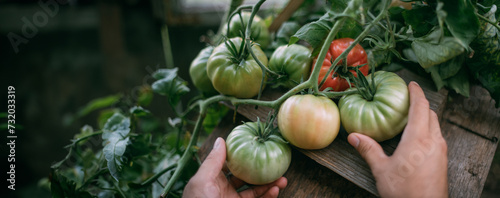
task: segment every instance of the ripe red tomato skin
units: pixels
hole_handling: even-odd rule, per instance
[[[323,61],[318,80],[318,85],[327,73],[332,64],[335,59],[351,45],[354,40],[350,38],[342,38],[340,39],[333,40],[327,53]],[[346,59],[347,61],[347,66],[352,67],[365,64],[365,65],[358,69],[366,76],[368,74],[369,68],[367,56],[366,52],[361,45],[357,44],[348,54]],[[350,87],[347,80],[339,76],[335,73],[332,78],[331,72],[325,82],[320,88],[320,90],[323,90],[330,86],[334,91],[343,91]],[[357,77],[356,71],[351,71],[352,74]],[[338,65],[343,65],[343,61],[341,60]],[[316,63],[317,59],[315,59],[313,65]]]

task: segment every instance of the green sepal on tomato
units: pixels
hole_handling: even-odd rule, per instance
[[[332,41],[324,60],[322,64],[318,80],[318,86],[326,74],[328,75],[326,80],[319,90],[323,90],[329,87],[333,89],[333,91],[343,91],[353,86],[344,77],[348,75],[343,76],[339,74],[342,73],[343,68],[338,68],[337,72],[327,74],[335,59],[341,55],[354,41],[353,39],[349,38],[341,38]],[[361,66],[359,69],[365,76],[368,74],[369,68],[367,54],[362,46],[357,43],[352,50],[348,54],[346,59],[346,63],[347,67],[351,67],[351,70],[347,71],[352,73],[355,77],[357,76],[356,71],[354,67]],[[341,60],[336,66],[342,66],[344,60]],[[314,61],[313,65],[315,65],[317,58]]]
[[[311,63],[312,59],[311,54],[311,50],[304,46],[296,44],[290,45],[284,45],[277,48],[270,57],[269,64],[268,68],[281,76],[275,80],[277,80],[277,85],[282,86],[286,88],[292,88],[297,85],[302,81],[305,81],[309,77],[311,69]]]
[[[214,48],[215,47],[209,46],[201,50],[197,56],[192,61],[189,69],[189,73],[192,81],[194,85],[198,90],[207,95],[213,95],[217,94],[217,89],[216,91],[212,84],[207,74],[207,63],[209,58]]]
[[[359,93],[346,95],[341,98],[338,103],[340,111],[342,125],[348,133],[354,132],[363,134],[368,136],[379,142],[390,139],[402,132],[407,123],[409,108],[409,92],[405,81],[396,74],[391,72],[379,71],[372,78],[371,74],[365,77],[370,87],[374,79],[375,87],[372,99],[367,99]]]
[[[254,58],[249,53],[244,46],[244,40],[239,37],[234,37],[214,48],[214,49],[207,63],[207,74],[214,87],[219,93],[240,98],[251,98],[255,96],[259,93],[261,86],[261,82],[263,78],[263,73],[261,68]],[[251,47],[255,55],[266,68],[268,64],[268,58],[258,45],[251,43]]]
[[[340,126],[340,119],[339,110],[336,104],[330,99],[326,97],[308,94],[306,95],[294,95],[287,99],[280,107],[278,114],[278,125],[283,137],[293,145],[303,149],[321,149],[326,147],[332,143],[338,134]]]
[[[226,154],[227,166],[233,175],[249,184],[261,185],[270,183],[280,178],[287,170],[291,162],[291,149],[287,142],[283,140],[279,133],[274,132],[266,127],[266,124],[259,122],[248,122],[234,128],[228,136],[226,141],[227,155]]]
[[[266,49],[271,42],[270,38],[270,34],[267,27],[266,23],[262,18],[257,15],[255,15],[250,28],[251,30],[250,37],[254,42],[259,44],[262,49]],[[234,15],[229,22],[229,33],[227,36],[228,38],[237,37],[242,37],[246,30],[247,25],[251,15],[251,13],[245,11],[241,13],[241,19],[239,14]],[[222,34],[227,34],[227,24],[225,24],[222,30]]]

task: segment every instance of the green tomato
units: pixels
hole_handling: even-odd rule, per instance
[[[250,38],[261,46],[262,49],[265,49],[270,43],[270,36],[267,25],[263,19],[256,15],[255,14],[251,27],[251,34]],[[229,33],[228,38],[236,37],[242,37],[246,30],[246,27],[250,18],[251,12],[241,12],[241,19],[239,14],[234,15],[231,19],[229,23]],[[227,35],[227,24],[225,24],[222,33]]]
[[[243,39],[238,37],[227,40],[230,42],[223,43],[215,48],[207,63],[207,73],[215,89],[221,94],[233,96],[239,98],[251,98],[257,95],[260,89],[263,74],[262,70],[258,64],[249,53],[239,51],[242,44]],[[252,45],[252,49],[259,61],[267,67],[268,62],[267,57],[258,45]],[[233,45],[240,54],[235,56],[234,51],[230,49]],[[244,47],[242,51],[247,51]]]
[[[337,105],[329,98],[322,96],[309,95],[295,95],[287,99],[281,106],[278,113],[278,125],[283,137],[293,145],[303,149],[321,149],[326,147],[332,143],[337,136],[339,131],[340,125],[339,111]]]
[[[234,128],[227,138],[226,142],[227,154],[226,158],[228,167],[234,176],[250,184],[261,185],[270,183],[280,178],[287,170],[291,161],[291,148],[278,134],[263,135],[265,124],[258,122],[248,122]]]
[[[207,74],[207,63],[209,58],[214,48],[215,47],[209,46],[200,51],[199,53],[191,63],[189,70],[189,73],[195,87],[203,93],[209,95],[215,95],[217,92],[213,86]]]
[[[409,94],[407,86],[404,80],[394,73],[382,71],[377,71],[374,76],[375,86],[375,94],[371,101],[367,100],[359,94],[344,95],[340,100],[339,105],[342,125],[348,133],[357,132],[368,136],[379,142],[392,138],[400,133],[406,125],[408,119],[409,105]],[[372,82],[372,74],[365,77],[370,85]]]
[[[284,45],[277,48],[273,53],[269,61],[269,69],[283,76],[278,79],[278,85],[281,85],[287,88],[292,88],[297,85],[302,81],[308,80],[310,74],[311,68],[311,60],[312,62],[311,52],[308,48],[301,45],[295,44],[290,45]]]

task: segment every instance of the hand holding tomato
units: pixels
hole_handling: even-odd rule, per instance
[[[447,146],[441,132],[437,116],[435,112],[429,109],[429,104],[421,88],[416,83],[412,82],[409,86],[410,98],[410,108],[409,112],[408,123],[404,131],[400,142],[393,155],[387,156],[378,143],[369,137],[358,133],[352,133],[348,136],[348,140],[351,145],[356,148],[361,155],[367,162],[371,169],[376,181],[377,189],[381,197],[448,197],[447,164]]]
[[[183,197],[277,197],[280,189],[284,189],[287,184],[286,178],[282,177],[272,183],[259,186],[253,186],[241,192],[237,192],[236,189],[240,188],[245,183],[234,177],[229,182],[222,171],[226,156],[226,148],[224,140],[220,137],[216,141],[212,150],[200,167],[198,171],[190,180],[184,189]]]
[[[343,38],[339,39],[333,40],[328,51],[324,60],[323,61],[318,80],[318,85],[327,74],[327,78],[323,85],[319,89],[323,90],[330,86],[334,91],[343,91],[350,87],[349,83],[346,79],[339,75],[343,69],[339,68],[336,73],[328,73],[328,71],[337,57],[338,57],[355,41],[350,38]],[[361,45],[357,44],[348,54],[346,60],[346,65],[349,67],[354,67],[362,65],[359,69],[365,76],[368,74],[369,69],[367,57],[367,54]],[[357,75],[355,70],[350,71],[356,78]],[[337,65],[345,64],[341,60]],[[315,59],[313,64],[314,66],[317,60]],[[311,68],[314,69],[314,67]]]

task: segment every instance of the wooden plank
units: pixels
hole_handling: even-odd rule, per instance
[[[305,0],[292,0],[294,1],[289,1],[287,5],[280,14],[276,17],[268,28],[270,32],[276,32],[281,26],[285,21],[287,21],[300,6],[304,1]]]
[[[370,169],[366,163],[353,147],[349,145],[346,139],[347,135],[345,131],[341,130],[338,137],[332,144],[325,148],[320,150],[309,150],[297,149],[315,161],[333,171],[362,188],[375,195],[378,195],[373,176]],[[435,91],[434,85],[426,80],[407,70],[402,70],[398,73],[406,82],[413,81],[418,82],[423,89],[432,109],[440,116],[443,114],[444,107],[446,103],[447,94],[446,90]],[[260,107],[255,110],[255,106],[247,105],[242,105],[237,108],[237,112],[251,120],[256,121],[258,116],[262,120],[266,120],[270,108]],[[399,141],[400,135],[392,139],[380,143],[387,154],[393,153]],[[263,94],[262,100],[273,100],[282,95],[284,91],[279,89],[277,90],[266,89]]]
[[[446,107],[441,124],[442,131],[448,145],[448,154],[449,162],[448,167],[449,187],[450,197],[480,197],[485,182],[492,162],[495,151],[498,145],[498,139],[500,136],[500,114],[499,109],[494,108],[494,103],[486,90],[478,86],[471,87],[471,97],[467,98],[460,96],[454,96],[452,101]]]
[[[292,148],[292,161],[288,170],[284,175],[288,180],[287,187],[282,191],[280,193],[279,197],[287,198],[290,197],[331,197],[334,195],[341,197],[361,198],[376,197],[367,191],[362,189],[324,166],[317,163],[297,150]],[[225,139],[232,129],[238,125],[242,121],[249,121],[248,119],[239,114],[236,115],[234,123],[233,120],[233,113],[228,113],[218,126],[206,140],[198,152],[200,159],[204,160],[208,154],[212,149],[214,143],[217,137],[221,137]],[[223,171],[228,172],[226,166]]]

